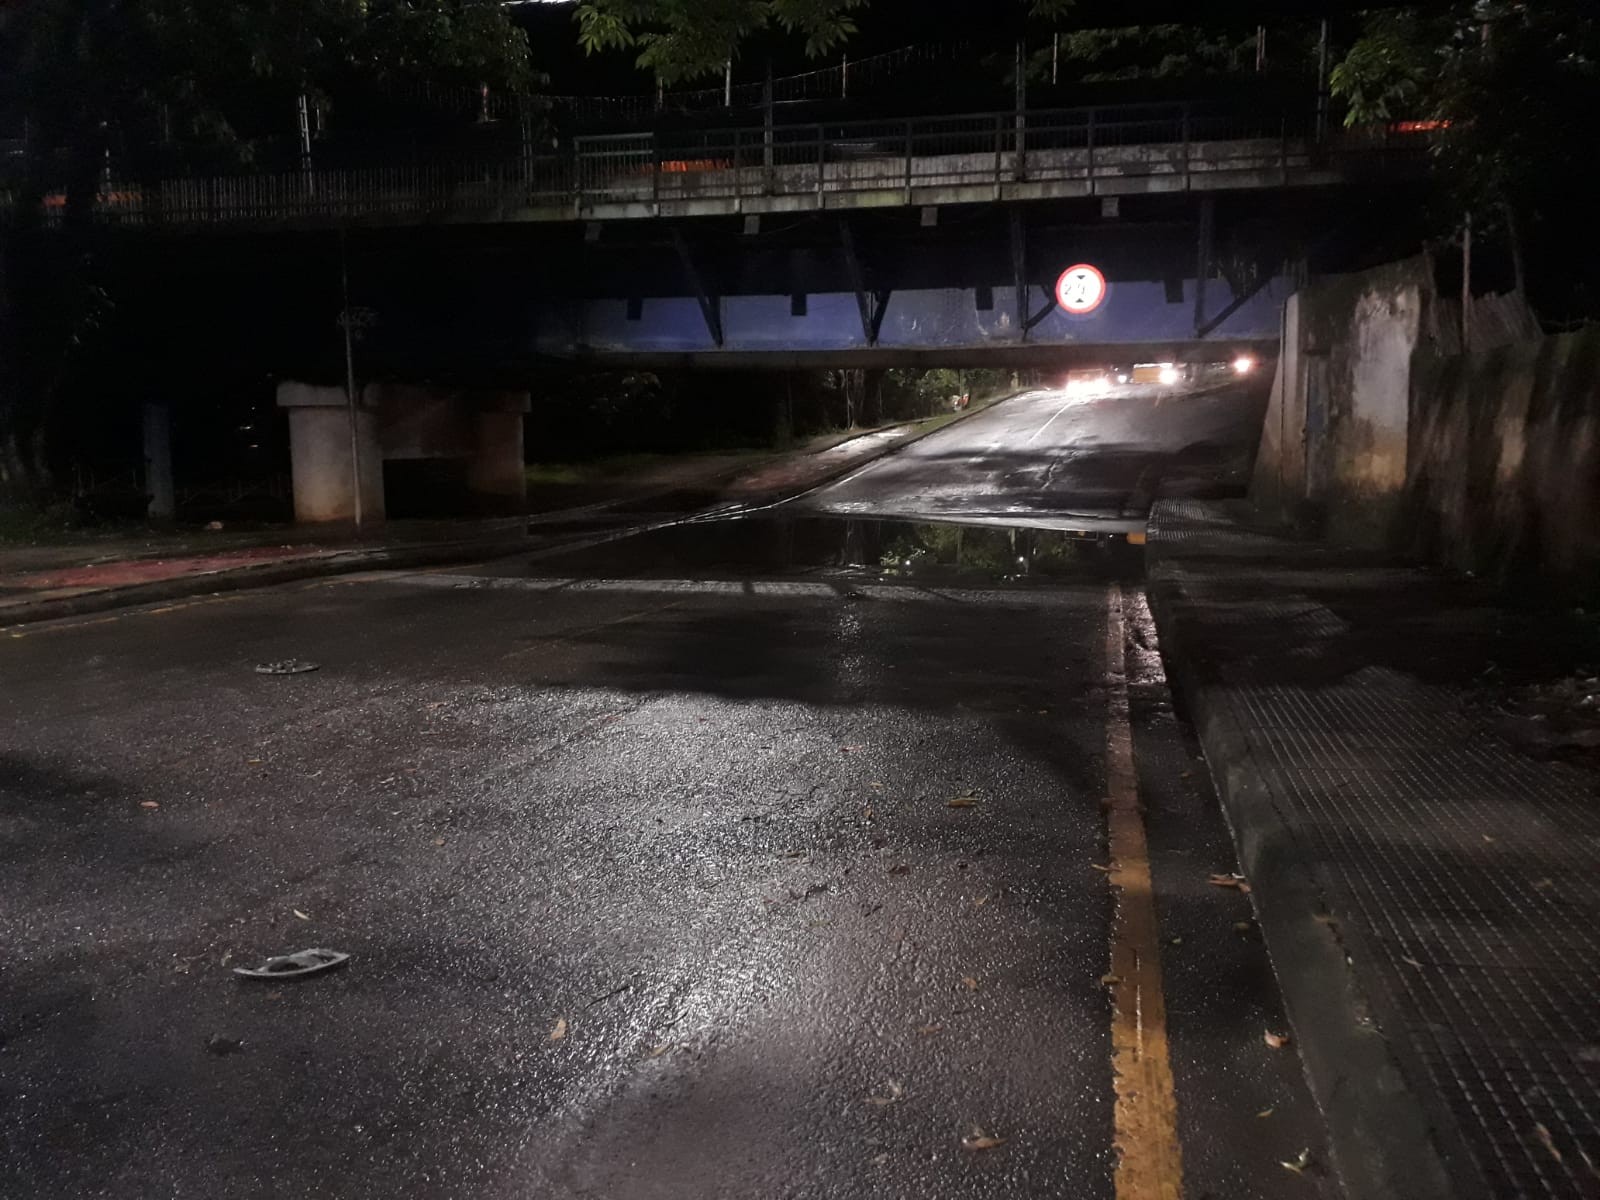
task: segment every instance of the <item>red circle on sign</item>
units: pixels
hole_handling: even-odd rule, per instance
[[[1068,268],[1058,279],[1055,294],[1060,307],[1076,315],[1083,315],[1094,311],[1104,300],[1107,290],[1106,280],[1102,272],[1092,265],[1081,263]]]

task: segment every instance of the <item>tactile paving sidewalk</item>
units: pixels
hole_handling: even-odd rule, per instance
[[[1209,702],[1226,705],[1302,861],[1314,872],[1347,936],[1355,969],[1409,1087],[1441,1134],[1440,1147],[1463,1196],[1600,1197],[1600,799],[1594,775],[1556,763],[1528,758],[1487,731],[1455,694],[1369,660],[1343,619],[1316,600],[1309,565],[1296,572],[1288,543],[1234,529],[1215,506],[1176,501],[1157,506],[1151,537],[1181,625],[1184,660],[1173,669],[1199,671]]]

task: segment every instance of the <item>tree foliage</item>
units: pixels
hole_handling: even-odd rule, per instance
[[[870,0],[583,0],[577,11],[580,42],[588,52],[622,49],[636,49],[638,67],[652,72],[665,85],[719,73],[750,38],[772,30],[804,38],[806,53],[817,56],[838,48],[857,32],[856,15]],[[1010,0],[1026,4],[1031,14],[1046,19],[1063,15],[1076,0]]]
[[[1528,239],[1565,282],[1554,289],[1557,309],[1592,312],[1600,301],[1589,272],[1571,267],[1570,241],[1586,236],[1590,220],[1588,195],[1572,183],[1589,175],[1593,132],[1600,121],[1600,8],[1590,0],[1546,0],[1536,5],[1515,0],[1462,0],[1441,16],[1405,12],[1371,17],[1330,77],[1333,91],[1346,107],[1347,125],[1407,119],[1436,123],[1432,151],[1454,213],[1473,212],[1477,229],[1507,234],[1518,257]]]
[[[26,134],[21,160],[7,159],[0,187],[12,192],[11,220],[0,232],[0,492],[39,493],[49,482],[47,442],[58,397],[114,301],[97,284],[87,224],[109,155],[120,172],[137,175],[143,164],[180,146],[248,158],[251,134],[294,135],[296,95],[330,104],[351,81],[382,85],[414,79],[522,90],[533,83],[526,38],[497,0],[31,0],[0,5],[0,138]],[[63,206],[65,229],[59,238],[36,237],[47,194]]]

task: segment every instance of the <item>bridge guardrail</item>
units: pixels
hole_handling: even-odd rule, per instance
[[[1425,145],[1425,135],[1342,134],[1318,143],[1311,115],[1251,114],[1163,104],[708,130],[702,133],[635,133],[578,137],[568,154],[472,162],[436,162],[386,168],[314,168],[287,172],[176,178],[105,186],[97,197],[95,218],[106,224],[153,225],[381,222],[391,220],[578,219],[611,205],[656,212],[690,201],[901,191],[909,204],[921,190],[989,188],[997,197],[1014,184],[1080,183],[1091,189],[1107,180],[1157,177],[1185,189],[1202,175],[1252,170],[1289,176],[1348,152],[1383,153]],[[65,197],[46,197],[46,222],[60,221]]]

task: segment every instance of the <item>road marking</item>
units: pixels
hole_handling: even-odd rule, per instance
[[[1058,417],[1069,408],[1074,406],[1075,402],[1069,400],[1061,405],[1042,426],[1033,433],[1024,444],[1030,445],[1049,428]]]
[[[1160,962],[1160,942],[1146,832],[1139,804],[1129,719],[1122,589],[1115,583],[1108,588],[1105,673],[1110,695],[1107,734],[1108,841],[1115,906],[1111,937],[1112,1055],[1115,1094],[1114,1138],[1119,1157],[1114,1176],[1116,1200],[1182,1200],[1182,1169]]]

